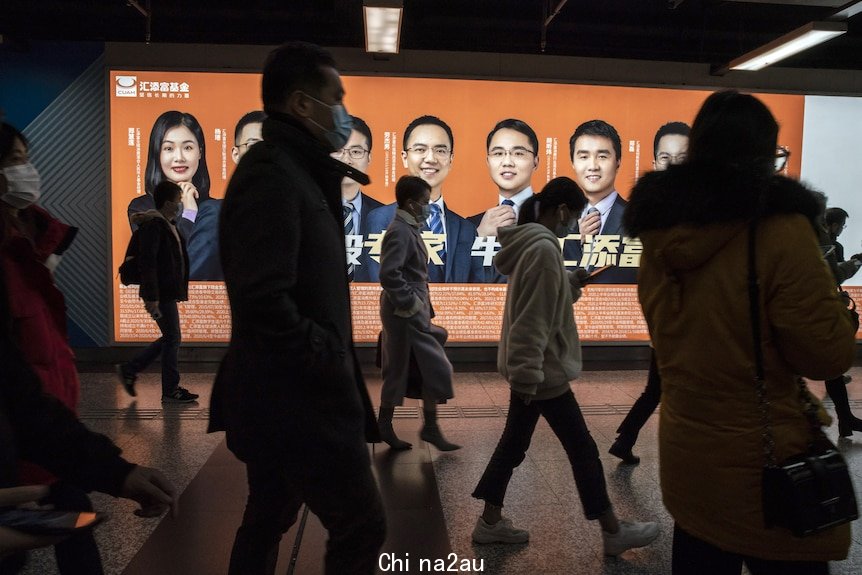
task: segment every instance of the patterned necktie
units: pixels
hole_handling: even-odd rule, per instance
[[[517,224],[518,214],[518,213],[515,207],[515,202],[510,199],[507,198],[502,201],[500,205],[512,207],[513,211],[515,211],[515,224]]]
[[[349,236],[354,234],[353,214],[355,210],[352,203],[343,204],[343,220],[345,239]],[[355,267],[353,263],[348,262],[347,267],[348,281],[353,281],[355,271]]]
[[[583,259],[589,264],[592,257],[592,243],[590,243],[589,248],[586,254]],[[590,207],[587,211],[586,216],[594,213],[599,213],[598,209],[594,207]],[[584,267],[589,273],[593,270],[595,266],[591,265],[584,266],[582,261],[579,266]],[[601,234],[601,222],[599,232]]]
[[[444,241],[438,253],[443,265],[429,265],[429,281],[438,283],[445,281],[446,246]],[[439,205],[433,203],[430,204],[431,214],[429,218],[429,230],[434,234],[440,236],[444,235],[444,230],[442,218],[442,211]]]

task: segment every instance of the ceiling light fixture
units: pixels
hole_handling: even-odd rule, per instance
[[[395,54],[399,53],[401,25],[403,10],[403,0],[365,0],[363,6],[365,33],[365,51],[371,53],[388,53]]]
[[[843,34],[847,32],[847,24],[843,22],[811,22],[730,62],[726,68],[732,70],[756,71]]]

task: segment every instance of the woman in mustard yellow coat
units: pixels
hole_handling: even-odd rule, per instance
[[[760,289],[760,315],[766,384],[777,462],[804,451],[811,436],[796,383],[797,375],[821,381],[842,374],[851,366],[855,352],[855,331],[819,249],[815,221],[823,207],[823,197],[795,181],[772,173],[778,126],[768,109],[754,97],[731,91],[710,95],[698,114],[691,131],[688,163],[643,176],[633,191],[626,215],[626,228],[644,242],[637,289],[657,356],[663,386],[659,436],[661,486],[665,505],[675,520],[673,574],[739,574],[744,561],[752,574],[828,574],[828,561],[846,558],[850,540],[849,524],[810,537],[798,538],[785,528],[765,528],[762,509],[763,423],[754,382],[755,365],[747,283],[749,222],[757,216],[756,266]]]

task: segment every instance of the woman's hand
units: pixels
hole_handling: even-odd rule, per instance
[[[190,182],[179,182],[178,184],[182,190],[181,199],[184,210],[198,211],[197,199],[199,198],[199,194],[195,186]]]

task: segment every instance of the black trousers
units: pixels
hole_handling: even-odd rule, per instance
[[[229,575],[273,575],[277,564],[279,544],[283,535],[296,521],[298,511],[303,503],[320,519],[329,534],[325,562],[325,575],[373,575],[376,571],[379,550],[385,538],[385,516],[379,492],[367,460],[365,466],[348,466],[333,456],[328,463],[308,465],[301,462],[294,465],[280,463],[273,458],[246,462],[249,491],[249,495],[242,523],[236,534],[230,562]]]
[[[746,565],[752,575],[828,575],[829,571],[828,562],[788,561],[766,560],[724,551],[691,535],[675,524],[674,529],[672,560],[672,575],[740,575],[743,563]]]
[[[836,414],[840,423],[850,424],[854,419],[849,403],[849,399],[843,375],[826,381],[825,385],[827,392],[834,403]]]
[[[655,351],[651,349],[651,357],[646,388],[634,404],[630,411],[617,429],[619,436],[618,441],[630,450],[636,442],[640,431],[660,403],[661,393],[661,379],[657,367]]]
[[[180,381],[180,374],[178,368],[178,356],[181,340],[180,322],[177,303],[173,300],[159,300],[159,307],[162,316],[156,321],[163,335],[144,349],[135,357],[124,366],[124,372],[130,375],[135,375],[145,369],[156,359],[161,355],[162,387],[162,395],[168,395],[175,391]]]
[[[578,404],[572,392],[568,391],[562,395],[552,399],[533,401],[527,404],[512,391],[510,397],[509,410],[504,430],[490,461],[472,496],[497,506],[502,506],[506,491],[514,470],[524,460],[540,415],[545,418],[567,453],[585,514],[588,519],[597,519],[611,508],[602,466],[596,445],[587,427]]]

